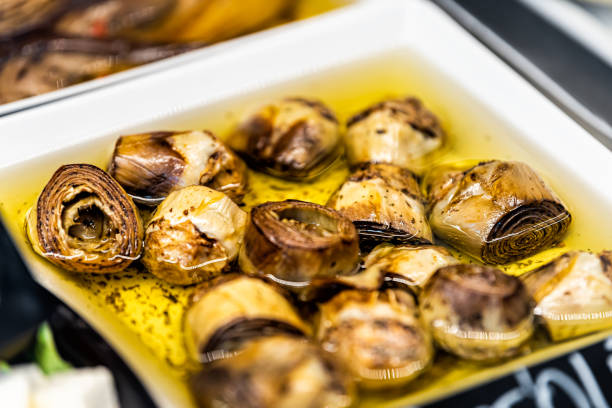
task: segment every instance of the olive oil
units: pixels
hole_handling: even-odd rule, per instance
[[[542,152],[532,150],[513,129],[496,118],[491,111],[413,56],[399,51],[362,61],[356,61],[331,70],[305,75],[297,81],[271,86],[198,110],[184,112],[131,129],[125,129],[123,133],[164,130],[209,129],[225,139],[231,138],[232,128],[251,110],[273,98],[294,95],[320,98],[336,112],[341,123],[358,111],[384,98],[411,95],[419,97],[441,120],[448,137],[445,149],[429,158],[425,170],[438,164],[463,160],[499,159],[524,161],[534,168],[563,200],[573,215],[573,222],[567,235],[561,244],[522,261],[502,267],[508,273],[519,274],[534,268],[571,249],[598,251],[612,247],[612,219],[608,215],[607,203],[598,202],[596,192],[583,188],[578,177],[567,172],[562,165]],[[186,384],[187,376],[198,367],[187,358],[182,331],[183,315],[193,288],[170,285],[156,278],[137,266],[113,275],[72,274],[58,269],[34,254],[27,242],[23,229],[25,214],[55,170],[62,164],[84,162],[106,168],[118,133],[104,137],[5,169],[0,169],[3,179],[0,189],[0,209],[5,221],[37,279],[85,317],[115,345],[139,374],[148,379],[148,389],[170,405],[188,406],[192,403]],[[431,399],[507,372],[530,362],[547,358],[603,337],[602,332],[594,335],[556,345],[550,344],[541,333],[526,347],[525,356],[493,366],[483,366],[460,360],[440,352],[433,368],[407,387],[384,393],[362,395],[361,406],[402,406]],[[245,210],[265,201],[297,199],[324,204],[349,174],[346,163],[340,160],[314,181],[305,183],[291,182],[251,171],[249,192],[245,199]],[[474,261],[453,250],[462,261]]]

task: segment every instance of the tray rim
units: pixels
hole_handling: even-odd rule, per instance
[[[502,94],[519,100],[528,99],[529,105],[500,100],[495,112],[504,120],[513,124],[525,142],[560,161],[565,157],[578,157],[573,161],[564,161],[562,166],[582,176],[582,181],[601,193],[606,202],[612,203],[612,189],[602,190],[597,187],[606,186],[606,174],[612,174],[612,153],[594,139],[589,134],[434,5],[424,0],[380,0],[362,2],[331,13],[269,31],[241,42],[241,47],[224,47],[217,55],[217,59],[206,58],[194,59],[187,64],[133,80],[118,87],[110,87],[13,115],[0,121],[0,134],[21,135],[15,142],[0,151],[0,175],[12,166],[63,149],[127,129],[145,125],[149,121],[170,116],[191,106],[205,106],[231,95],[238,96],[246,89],[250,92],[265,86],[329,67],[338,66],[344,61],[378,53],[383,48],[390,50],[400,46],[413,48],[426,58],[434,59],[441,48],[449,53],[445,58],[458,61],[456,65],[441,67],[443,73],[455,82],[471,86],[472,96],[485,104]],[[132,101],[151,95],[151,89],[167,90],[182,77],[184,82],[195,75],[227,67],[229,72],[237,61],[249,62],[253,55],[263,55],[275,58],[279,65],[275,71],[223,90],[229,79],[219,78],[219,83],[207,86],[218,94],[214,97],[188,96],[193,100],[167,105],[154,98],[146,99],[134,114],[125,108]],[[90,311],[84,310],[83,317],[102,334],[134,370],[159,406],[173,406],[143,368],[134,366],[132,357],[113,334],[102,328]],[[105,123],[85,123],[91,116],[92,107],[111,110],[114,116]],[[423,44],[413,35],[420,29],[432,25],[436,27],[438,33]],[[486,68],[487,76],[483,77],[472,71],[470,64],[455,58],[475,59]],[[368,34],[361,32],[362,25],[376,17],[383,19],[377,30]],[[281,51],[288,52],[301,45],[304,56],[282,60],[277,54]],[[308,69],[299,66],[307,55],[327,58],[324,63],[309,65]],[[599,333],[597,338],[580,339],[583,346],[595,342],[605,334]],[[358,41],[361,49],[343,50],[344,46]],[[86,129],[70,125],[75,115]],[[582,151],[575,152],[573,148],[576,140],[580,140]],[[471,77],[479,80],[468,84],[462,82]],[[45,280],[34,276],[43,286],[47,286]],[[448,38],[453,38],[453,47],[448,47]],[[315,49],[317,45],[326,45],[327,49]],[[564,131],[551,137],[555,129]],[[71,306],[71,299],[61,299]],[[542,131],[543,138],[533,137]],[[259,63],[257,70],[266,68]],[[345,54],[332,55],[339,51]],[[115,103],[119,97],[123,102]]]

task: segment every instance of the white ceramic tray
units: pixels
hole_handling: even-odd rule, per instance
[[[592,214],[575,221],[575,228],[595,229],[601,223],[599,246],[612,247],[609,210],[612,206],[612,154],[555,106],[460,27],[433,4],[424,0],[378,0],[363,2],[305,21],[292,24],[247,38],[237,47],[224,45],[208,50],[207,58],[190,55],[180,64],[110,87],[11,115],[0,120],[0,133],[3,143],[0,153],[0,199],[7,203],[15,183],[36,183],[42,186],[58,166],[81,156],[86,160],[109,156],[114,141],[118,135],[132,132],[189,127],[209,119],[212,129],[222,134],[223,128],[215,128],[215,117],[223,116],[233,100],[251,103],[268,88],[274,94],[293,92],[334,95],[334,89],[322,90],[314,78],[325,72],[334,72],[340,84],[346,67],[376,59],[385,54],[401,55],[406,77],[414,76],[412,84],[431,93],[421,97],[430,102],[457,134],[482,134],[482,144],[493,143],[503,146],[501,158],[523,159],[545,175],[554,175],[553,187],[562,197],[589,203]],[[147,347],[136,346],[129,333],[83,296],[71,290],[71,281],[46,272],[49,266],[39,258],[27,256],[27,261],[36,279],[77,311],[112,344],[140,378],[160,407],[190,406],[186,392],[177,391],[176,382],[165,375]],[[554,353],[534,353],[529,360],[517,359],[461,382],[423,394],[420,401],[439,397],[534,362],[602,338],[602,333],[556,347]],[[32,254],[22,235],[20,219],[6,219],[22,252]],[[378,69],[378,77],[364,78],[364,86],[375,89],[377,81],[388,83],[383,70]],[[404,74],[385,57],[390,77]],[[400,398],[388,406],[401,406],[409,401]],[[457,116],[470,117],[469,121],[457,120]]]

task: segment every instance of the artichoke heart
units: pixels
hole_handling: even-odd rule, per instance
[[[362,245],[366,249],[370,249],[378,243],[383,242],[418,244],[430,244],[433,240],[432,232],[427,221],[424,200],[422,196],[416,179],[410,171],[391,164],[373,164],[369,163],[360,166],[330,198],[327,205],[349,218],[357,227]]]
[[[553,341],[559,341],[612,327],[612,251],[605,251],[598,255],[581,251],[573,251],[563,255],[544,266],[522,276],[523,281],[536,303],[535,314],[544,324]]]
[[[387,244],[381,244],[372,250],[364,260],[364,268],[372,274],[376,271],[385,277],[385,280],[393,282],[409,289],[414,293],[418,294],[429,279],[438,269],[445,266],[454,265],[459,263],[449,252],[445,247],[431,245],[419,246],[411,246],[405,245],[399,246],[395,246]]]
[[[73,272],[96,273],[111,273],[123,270],[134,260],[138,258],[142,249],[143,229],[142,222],[136,206],[118,183],[102,170],[90,164],[72,164],[62,166],[56,171],[42,191],[35,204],[29,211],[26,220],[26,229],[29,240],[36,252],[58,266]]]
[[[214,42],[223,40],[255,30],[262,28],[282,17],[287,8],[294,3],[289,0],[233,0],[213,1],[191,0],[174,0],[172,10],[155,24],[140,25],[124,32],[120,35],[139,41],[154,42],[196,41]]]
[[[525,258],[560,241],[567,230],[571,221],[571,215],[559,198],[533,170],[524,163],[516,162],[491,161],[481,163],[471,168],[459,169],[452,166],[435,170],[426,182],[430,200],[429,221],[434,233],[448,243],[472,256],[490,264],[504,264]]]
[[[262,108],[243,122],[229,141],[231,147],[244,156],[251,166],[280,177],[302,180],[316,177],[336,159],[341,151],[339,127],[337,119],[331,110],[318,101],[301,98],[286,98]]]
[[[280,202],[269,202],[256,206],[252,210],[239,260],[241,269],[248,274],[267,278],[293,291],[302,292],[315,280],[324,279],[353,274],[357,269],[359,261],[358,237],[355,228],[351,222],[336,211],[317,204],[293,200]]]
[[[193,361],[209,362],[235,354],[246,342],[261,337],[284,333],[295,335],[310,335],[310,329],[299,316],[290,303],[277,288],[258,279],[235,274],[221,276],[198,287],[192,299],[192,303],[185,315],[185,332],[186,346]]]
[[[438,269],[425,286],[419,297],[420,309],[425,324],[432,331],[435,341],[444,349],[460,357],[478,361],[492,361],[513,356],[521,352],[521,347],[533,334],[533,302],[519,278],[507,275],[495,268],[489,266],[469,265],[452,265]]]
[[[119,39],[108,40],[54,36],[36,37],[28,36],[23,39],[10,41],[7,47],[9,49],[0,65],[0,103],[6,103],[41,94],[121,71],[135,66],[155,61],[189,51],[199,46],[199,44],[144,45],[137,46]]]
[[[347,131],[344,139],[348,162],[352,166],[368,162],[392,164],[418,172],[423,168],[425,157],[442,146],[444,142],[445,136],[438,119],[434,114],[424,107],[419,99],[412,97],[402,99],[394,99],[383,101],[368,108],[352,117],[347,123]]]
[[[12,37],[35,29],[49,22],[59,15],[69,4],[70,0],[2,0],[0,3],[0,38]]]
[[[123,136],[117,142],[108,172],[115,178],[138,203],[147,204],[157,204],[171,192],[190,185],[203,185],[225,193],[236,202],[240,202],[246,192],[247,180],[247,171],[246,166],[241,159],[211,133],[206,131],[189,131],[185,132],[160,132]]]
[[[303,339],[287,336],[275,336],[256,340],[248,344],[240,354],[230,358],[216,361],[205,366],[203,370],[191,378],[191,387],[199,406],[203,408],[312,408],[316,407],[335,408],[347,408],[354,405],[354,384],[330,356],[312,344]]]
[[[145,266],[152,274],[173,284],[186,285],[198,283],[216,276],[228,268],[237,255],[242,243],[248,215],[236,205],[229,197],[222,193],[203,186],[189,186],[179,190],[173,191],[159,206],[148,223],[145,232],[144,254],[142,261]]]
[[[83,7],[74,7],[60,18],[54,25],[54,31],[63,35],[79,37],[92,37],[97,38],[116,37],[127,31],[140,27],[154,25],[162,20],[176,6],[177,0],[103,0],[91,2]]]
[[[317,337],[323,348],[338,357],[359,381],[362,387],[370,389],[402,385],[417,377],[431,365],[435,353],[431,337],[420,321],[418,309],[411,294],[399,289],[388,289],[382,292],[349,290],[342,292],[320,306],[320,314],[317,331]]]

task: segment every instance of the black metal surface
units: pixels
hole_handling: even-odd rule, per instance
[[[62,357],[76,367],[89,367],[102,365],[110,369],[113,375],[121,406],[125,408],[151,408],[156,406],[140,382],[111,346],[84,321],[80,317],[65,306],[59,305],[49,320],[49,323],[54,335],[58,351]]]
[[[89,367],[103,365],[110,369],[113,374],[121,406],[127,408],[151,408],[155,405],[140,382],[113,349],[86,323],[82,319],[36,283],[31,276],[0,220],[0,359],[6,359],[17,364],[32,362],[33,337],[41,323],[47,319],[53,332],[58,350],[63,359],[76,367]]]
[[[506,408],[583,407],[608,408],[612,403],[612,336],[604,341],[535,366],[522,369],[511,375],[449,398],[426,406],[428,408],[467,407],[490,408]]]
[[[0,220],[0,358],[6,358],[18,352],[21,346],[27,343],[28,338],[39,325],[43,321],[51,314],[56,303],[54,297],[35,283],[19,255],[4,226]]]
[[[605,146],[612,149],[612,67],[584,47],[577,41],[518,0],[491,1],[487,0],[432,0],[482,42],[514,68],[584,127]]]

